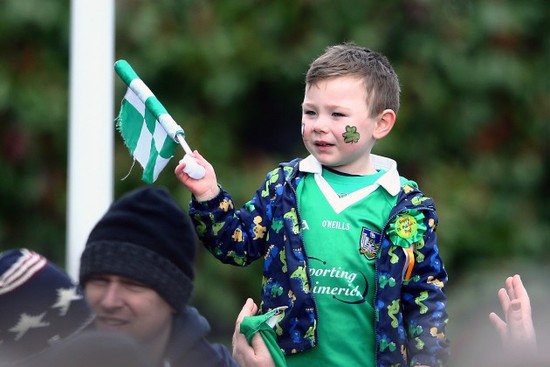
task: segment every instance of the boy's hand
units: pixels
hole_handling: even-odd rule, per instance
[[[275,363],[260,333],[256,333],[252,339],[251,345],[249,345],[244,334],[240,333],[240,324],[244,317],[256,315],[258,307],[252,299],[248,298],[245,304],[239,314],[236,321],[235,328],[232,340],[233,350],[233,358],[243,367],[275,367]]]
[[[195,179],[189,176],[184,170],[186,166],[186,164],[182,159],[175,169],[175,175],[183,185],[185,185],[194,196],[197,201],[206,201],[212,199],[217,196],[220,190],[217,183],[217,179],[212,165],[199,154],[197,150],[195,150],[192,155],[195,159],[198,165],[204,167],[205,171],[205,176],[200,179]]]

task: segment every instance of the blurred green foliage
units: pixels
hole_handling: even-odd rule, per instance
[[[469,303],[452,301],[459,284],[467,284],[477,272],[515,259],[535,268],[544,266],[550,253],[547,209],[549,205],[550,117],[550,14],[548,1],[476,0],[393,0],[379,1],[357,0],[242,0],[238,1],[188,0],[117,0],[116,5],[116,58],[126,58],[184,129],[191,147],[202,152],[216,168],[219,179],[241,205],[249,199],[267,172],[279,161],[305,155],[299,134],[303,78],[309,62],[329,45],[350,40],[386,54],[394,66],[402,83],[402,105],[394,131],[374,151],[397,159],[401,174],[418,181],[422,189],[436,201],[440,218],[440,249],[450,275],[450,309],[459,313],[475,311],[475,294]],[[0,4],[0,150],[0,248],[32,247],[60,263],[64,262],[66,199],[70,1],[4,0]],[[195,302],[213,323],[215,335],[226,341],[232,332],[234,319],[246,297],[259,297],[261,263],[244,270],[222,265],[203,251],[199,252]],[[115,196],[141,185],[138,167],[123,181],[133,162],[117,134],[115,152]],[[169,187],[185,209],[190,196],[174,177],[175,158],[161,175],[157,183]],[[116,107],[126,88],[115,79]],[[449,332],[459,336],[467,326],[452,324]],[[514,273],[514,266],[501,268]]]

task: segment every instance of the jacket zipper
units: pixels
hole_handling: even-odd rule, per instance
[[[302,243],[302,251],[304,258],[304,268],[306,275],[310,288],[311,297],[315,310],[315,318],[318,326],[320,322],[319,317],[318,307],[314,296],[312,290],[312,285],[313,285],[311,277],[309,273],[309,263],[308,258],[306,253],[305,242],[303,235],[303,226],[298,204],[298,200],[297,193],[291,181],[296,176],[298,171],[298,167],[297,166],[289,177],[285,179],[285,183],[289,186],[293,193],[295,197],[296,209],[296,214],[298,222],[299,231],[299,235],[301,239]],[[314,331],[315,344],[318,345],[319,343],[318,330],[316,325]],[[303,179],[304,177],[300,178]]]

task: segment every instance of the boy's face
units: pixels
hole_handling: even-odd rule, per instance
[[[302,136],[306,149],[322,164],[344,173],[362,175],[374,173],[374,169],[370,164],[369,156],[376,139],[375,131],[378,118],[370,118],[370,113],[367,103],[366,89],[362,79],[354,76],[343,76],[323,80],[314,85],[307,85],[302,108]]]

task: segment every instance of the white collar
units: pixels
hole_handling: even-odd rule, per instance
[[[372,154],[371,153],[370,158],[376,170],[383,170],[387,171],[375,182],[385,189],[390,195],[394,196],[398,194],[400,190],[400,177],[397,168],[397,163],[392,159],[378,155]],[[312,155],[310,155],[299,162],[299,171],[305,172],[322,174],[322,166],[318,160]]]

